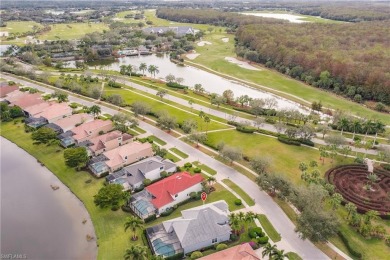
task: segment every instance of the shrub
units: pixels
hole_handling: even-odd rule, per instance
[[[252,238],[256,238],[257,237],[257,233],[253,231],[249,231],[248,234],[249,237]]]
[[[258,249],[259,247],[256,241],[250,241],[249,244],[252,248],[254,250]]]
[[[267,236],[265,236],[257,238],[257,243],[260,244],[267,244],[269,239]]]
[[[168,176],[168,173],[166,171],[162,171],[160,174],[161,177],[164,178]]]
[[[237,126],[236,129],[237,131],[245,133],[253,133],[257,130],[255,128],[246,126]]]
[[[182,253],[179,253],[172,256],[166,257],[165,260],[176,260],[183,259],[184,255],[183,251]]]
[[[113,211],[117,211],[119,208],[119,206],[117,205],[115,205],[111,207],[112,212]]]
[[[309,146],[314,147],[315,143],[310,140],[304,139],[299,139],[299,142],[302,144]]]
[[[184,164],[184,167],[187,168],[191,168],[192,166],[192,164],[188,162]]]
[[[191,254],[190,258],[193,259],[197,259],[203,256],[203,254],[199,251],[195,251]]]
[[[227,121],[227,124],[238,127],[241,126],[243,126],[239,123],[234,121]]]
[[[151,184],[152,181],[149,179],[144,179],[143,182],[143,184],[145,187]]]
[[[289,137],[279,136],[278,137],[278,141],[279,141],[286,144],[290,145],[294,145],[299,146],[301,145],[301,142],[297,140],[288,138]]]
[[[144,222],[147,223],[152,221],[156,219],[156,215],[154,214],[144,219]]]
[[[383,169],[390,171],[390,165],[388,164],[382,164]]]
[[[345,234],[340,230],[338,233],[338,234],[340,238],[343,242],[347,248],[348,250],[351,254],[352,255],[360,259],[361,257],[362,259],[362,255],[359,251],[357,247],[359,247],[351,242]]]
[[[170,208],[168,209],[159,215],[162,216],[169,216],[174,210],[174,208]]]
[[[242,201],[240,199],[236,199],[234,202],[234,204],[238,206],[242,205]]]
[[[356,157],[354,161],[355,162],[361,164],[365,163],[364,162],[363,158],[357,157]]]
[[[219,251],[226,249],[228,246],[225,244],[221,243],[216,246],[216,250]]]
[[[276,122],[274,119],[270,118],[266,118],[265,122],[271,124],[275,124]]]
[[[186,89],[189,87],[184,85],[183,85],[173,82],[170,82],[166,83],[167,86],[173,88],[182,89]]]
[[[201,173],[201,169],[197,167],[197,168],[194,169],[194,173]]]
[[[233,241],[237,241],[238,240],[238,236],[235,234],[231,234],[230,236],[230,240]]]
[[[272,136],[278,137],[280,135],[274,132],[262,129],[257,129],[256,131],[259,133]]]

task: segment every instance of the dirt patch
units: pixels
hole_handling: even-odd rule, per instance
[[[188,53],[190,54],[186,54],[186,57],[191,60],[193,60],[197,58],[200,54],[198,53]]]
[[[258,68],[248,63],[249,62],[242,61],[232,57],[225,57],[225,61],[226,60],[231,63],[235,64],[242,68],[246,69],[251,70],[261,71],[262,70]]]
[[[225,37],[225,38],[220,39],[225,43],[229,42],[229,38]]]
[[[201,41],[196,44],[199,46],[212,45],[212,43],[207,41]]]

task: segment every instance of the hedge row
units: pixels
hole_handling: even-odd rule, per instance
[[[349,240],[348,241],[347,235],[344,234],[343,231],[340,230],[338,233],[338,234],[340,238],[343,242],[347,248],[348,250],[351,254],[352,255],[360,259],[362,258],[362,255],[357,248],[357,245],[356,245],[352,242]]]
[[[237,126],[236,129],[237,131],[245,133],[254,133],[256,130],[256,128],[244,126]]]
[[[169,82],[165,84],[167,85],[167,86],[172,88],[181,89],[188,89],[188,86],[183,85],[173,82]]]
[[[262,109],[262,111],[257,115],[262,115],[275,116],[277,113],[277,111],[273,109]],[[253,115],[255,115],[251,109],[233,106],[232,107],[234,110],[246,113]]]
[[[279,141],[286,144],[290,145],[294,145],[299,146],[301,145],[301,142],[297,140],[293,139],[291,139],[282,135],[279,135],[278,137],[278,141]]]

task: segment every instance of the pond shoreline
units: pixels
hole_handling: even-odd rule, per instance
[[[0,139],[1,143],[2,174],[1,173],[2,183],[7,180],[8,185],[2,187],[2,224],[2,253],[18,253],[25,254],[28,259],[54,259],[53,257],[64,259],[96,259],[98,251],[94,224],[89,213],[82,200],[64,183],[51,171],[39,162],[37,158],[15,142],[1,135]],[[23,163],[19,165],[12,164],[13,155]],[[18,217],[18,210],[27,213],[26,216]],[[18,189],[22,189],[22,193],[26,192],[27,196],[18,194]],[[87,241],[87,235],[93,236],[93,241]],[[32,239],[32,234],[40,234]],[[58,186],[58,191],[52,188]],[[15,183],[15,179],[21,181]],[[4,162],[9,162],[6,166]]]

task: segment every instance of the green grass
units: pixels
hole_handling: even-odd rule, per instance
[[[225,184],[235,192],[250,206],[256,205],[255,204],[252,198],[243,190],[229,179],[224,179],[221,181]]]
[[[273,226],[268,219],[266,215],[262,214],[261,213],[258,217],[259,222],[260,220],[261,225],[264,229],[267,234],[273,242],[278,242],[281,240],[281,236],[276,230]]]
[[[293,252],[288,252],[287,255],[288,259],[291,260],[303,260],[297,253]]]
[[[135,131],[136,131],[142,134],[146,133],[146,131],[141,128],[137,126],[135,127],[133,127]]]
[[[212,175],[218,174],[217,173],[217,171],[213,169],[208,166],[197,161],[196,161],[191,164],[196,165],[194,166],[198,167],[204,171]]]
[[[125,102],[128,104],[131,104],[136,101],[141,101],[147,103],[152,107],[152,111],[155,112],[165,111],[176,118],[178,122],[183,122],[184,120],[191,119],[197,121],[199,130],[206,131],[206,125],[201,118],[197,115],[196,111],[192,113],[189,108],[179,105],[165,99],[161,100],[157,96],[153,96],[142,93],[139,93],[124,89],[118,89],[105,86],[104,90],[107,95],[120,94]],[[215,121],[211,121],[207,126],[208,130],[226,129],[226,128],[230,127]],[[212,119],[214,118],[210,116]]]
[[[181,151],[176,148],[170,148],[172,149],[168,149],[170,150],[181,157],[181,158],[185,159],[189,157],[187,154]]]
[[[125,219],[128,214],[120,210],[114,212],[109,209],[101,209],[96,207],[93,201],[93,197],[103,185],[104,179],[96,179],[87,172],[83,171],[77,172],[73,169],[67,167],[64,162],[63,155],[63,150],[57,146],[33,145],[29,134],[24,132],[24,127],[22,123],[15,124],[11,121],[6,123],[1,123],[1,135],[16,144],[39,160],[65,184],[69,187],[74,194],[83,202],[90,215],[96,232],[98,246],[98,259],[122,259],[126,248],[133,244],[142,244],[142,239],[133,242],[129,239],[130,233],[125,233],[123,227]],[[93,179],[90,184],[85,183],[88,179]]]
[[[18,33],[32,32],[33,30],[33,26],[43,27],[42,25],[36,22],[32,21],[7,21],[7,26],[0,29],[2,31],[6,31],[13,34]]]
[[[313,101],[317,101],[321,100],[324,107],[344,110],[363,117],[373,118],[377,118],[390,125],[390,117],[386,114],[371,110],[363,106],[351,101],[345,99],[329,92],[323,91],[288,77],[276,71],[268,69],[260,65],[261,71],[253,71],[242,68],[225,60],[225,57],[236,57],[234,50],[234,35],[227,34],[222,32],[215,32],[210,34],[206,34],[203,40],[211,42],[213,45],[200,46],[196,46],[196,52],[200,54],[193,62],[207,67],[217,72],[233,77],[251,82],[253,87],[262,88],[281,96],[288,98],[303,104],[310,105]],[[225,43],[220,40],[225,37],[229,37],[229,42]]]
[[[160,139],[153,135],[146,137],[150,139],[154,142],[162,146],[166,145],[167,143],[164,141]]]
[[[313,160],[317,161],[318,165],[318,169],[321,173],[325,173],[326,170],[340,163],[346,163],[352,160],[348,158],[342,161],[344,158],[340,157],[332,164],[329,158],[325,159],[325,164],[323,165],[319,160],[320,156],[319,151],[307,147],[287,145],[280,142],[277,139],[262,135],[254,134],[247,134],[233,130],[231,131],[227,131],[211,133],[208,134],[208,142],[215,145],[222,141],[227,145],[241,148],[244,155],[248,156],[252,158],[256,156],[271,158],[271,165],[270,172],[279,173],[295,183],[301,182],[301,173],[298,167],[300,162],[304,162],[308,163]],[[241,163],[248,165],[245,161],[242,161]]]
[[[175,163],[181,160],[182,159],[180,159],[171,153],[169,152],[167,152],[166,156],[165,154],[165,159],[168,159]]]

